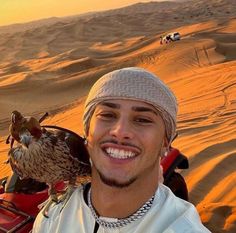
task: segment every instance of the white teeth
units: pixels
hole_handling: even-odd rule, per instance
[[[110,148],[110,147],[106,149],[107,154],[110,154],[108,155],[114,158],[123,159],[131,158],[135,156],[135,153],[134,153],[130,151],[121,150],[113,148]]]

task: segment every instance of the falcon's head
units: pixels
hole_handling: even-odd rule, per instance
[[[11,115],[11,123],[17,125],[15,124],[20,124],[21,123],[25,120],[21,113],[15,110],[14,110]]]
[[[31,142],[32,138],[38,139],[41,137],[42,133],[41,127],[39,121],[33,117],[23,117],[21,113],[17,111],[13,111],[11,115],[11,119],[10,132],[13,138],[20,143],[21,143],[28,147],[29,143]]]

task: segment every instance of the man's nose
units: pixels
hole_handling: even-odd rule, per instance
[[[121,119],[117,120],[111,128],[110,131],[111,136],[116,137],[118,139],[132,139],[133,137],[133,133],[132,128],[130,123],[127,119],[119,118]]]

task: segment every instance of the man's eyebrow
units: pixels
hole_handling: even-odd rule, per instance
[[[158,115],[158,112],[151,108],[142,106],[133,106],[132,109],[133,111],[138,112],[151,112],[155,114],[156,115]],[[99,105],[105,106],[111,108],[115,109],[119,109],[121,108],[120,104],[115,103],[111,102],[101,102]]]
[[[139,106],[135,106],[131,108],[133,109],[131,110],[133,110],[137,112],[151,112],[155,114],[156,115],[158,115],[158,112],[153,109],[148,107]]]

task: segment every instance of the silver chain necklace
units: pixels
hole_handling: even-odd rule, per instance
[[[88,205],[94,217],[96,222],[101,226],[107,228],[120,228],[126,226],[126,225],[135,221],[138,219],[139,219],[145,215],[151,207],[153,203],[155,195],[154,195],[140,208],[133,214],[126,218],[118,219],[118,221],[114,222],[110,222],[103,220],[97,215],[96,211],[93,206],[91,202],[91,189],[89,189],[88,196]]]

